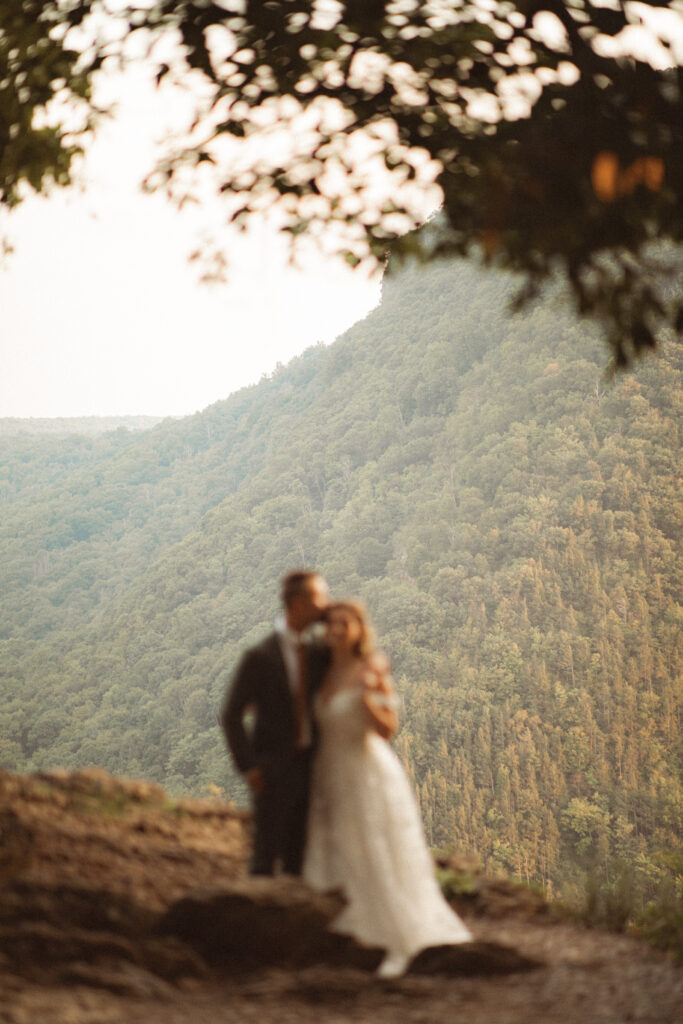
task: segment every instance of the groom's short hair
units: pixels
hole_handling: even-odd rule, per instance
[[[289,573],[282,581],[281,588],[281,598],[283,606],[287,608],[293,599],[305,593],[311,580],[316,578],[321,574],[312,570],[297,570]]]

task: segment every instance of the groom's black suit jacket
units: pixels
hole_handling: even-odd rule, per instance
[[[228,745],[238,770],[243,773],[256,766],[266,771],[278,770],[278,764],[292,756],[295,750],[295,708],[279,639],[277,633],[273,633],[244,653],[235,673],[222,710],[221,721]],[[329,664],[329,653],[323,645],[311,644],[308,650],[308,697],[311,702]],[[253,730],[245,729],[244,718],[247,708],[253,708],[254,716]]]

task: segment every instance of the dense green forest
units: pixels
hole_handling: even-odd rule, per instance
[[[405,711],[396,747],[415,782],[431,844],[478,854],[487,870],[502,870],[571,896],[591,873],[610,886],[628,863],[635,890],[648,897],[666,875],[681,841],[681,527],[681,348],[671,339],[627,376],[605,377],[606,350],[585,326],[568,317],[558,295],[513,316],[508,305],[515,283],[456,262],[400,272],[386,281],[381,306],[330,347],[313,347],[271,376],[196,415],[139,431],[65,437],[4,433],[0,436],[0,562],[0,766],[19,771],[98,764],[115,773],[157,779],[173,792],[202,794],[215,785],[240,803],[246,795],[225,754],[215,715],[241,649],[272,627],[280,575],[297,564],[317,566],[338,595],[362,595],[371,609],[382,645],[390,654]]]

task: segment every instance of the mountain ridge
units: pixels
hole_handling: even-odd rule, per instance
[[[166,417],[147,415],[125,415],[119,416],[20,417],[0,417],[0,437],[10,435],[15,436],[23,434],[46,434],[63,436],[83,436],[96,435],[121,429],[131,431],[146,430],[162,421]]]
[[[116,451],[101,485],[92,466],[79,471],[92,490],[53,486],[43,507],[34,497],[2,523],[2,558],[15,574],[14,589],[5,594],[0,757],[15,771],[100,764],[115,773],[147,776],[179,792],[199,793],[216,784],[239,800],[247,795],[225,754],[214,716],[240,650],[270,627],[277,608],[277,578],[294,564],[309,562],[326,573],[335,591],[364,597],[393,664],[405,711],[397,748],[415,782],[430,843],[480,852],[488,867],[576,893],[591,870],[609,887],[624,858],[636,865],[637,891],[650,898],[669,873],[662,856],[679,848],[680,664],[680,464],[681,352],[671,340],[631,375],[606,384],[601,344],[551,302],[512,317],[506,309],[513,284],[456,264],[398,275],[386,285],[383,305],[329,348],[314,347],[258,384],[182,422],[162,425]]]

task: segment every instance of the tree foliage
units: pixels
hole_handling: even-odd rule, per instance
[[[295,238],[311,235],[343,251],[352,264],[368,254],[382,262],[390,245],[395,253],[474,255],[524,274],[520,301],[536,294],[542,282],[560,271],[571,285],[578,310],[601,319],[618,363],[655,344],[662,324],[683,327],[683,302],[680,291],[681,187],[683,180],[683,78],[671,41],[683,27],[680,6],[659,0],[639,4],[610,0],[163,0],[109,7],[100,0],[7,0],[0,15],[0,202],[16,203],[23,180],[40,190],[48,180],[66,183],[76,143],[60,123],[43,115],[56,93],[88,99],[92,76],[105,58],[120,59],[135,31],[145,33],[147,58],[156,59],[158,83],[173,77],[198,96],[197,120],[184,145],[149,177],[150,187],[164,183],[184,197],[190,171],[213,164],[232,219],[244,226],[252,215],[275,209],[278,223]],[[628,56],[634,24],[658,12],[656,67],[644,57]],[[441,201],[441,215],[426,233],[408,231],[425,217],[427,196]],[[78,40],[66,29],[83,26]],[[103,31],[107,19],[119,27]]]
[[[161,33],[173,29],[182,41],[182,62],[209,84],[210,110],[203,118],[204,134],[159,171],[169,181],[193,162],[216,162],[222,188],[233,199],[232,216],[240,223],[265,207],[276,207],[285,226],[295,237],[304,231],[337,240],[351,262],[370,252],[382,261],[390,242],[395,253],[473,254],[526,275],[522,298],[536,294],[539,284],[561,269],[571,284],[579,311],[601,318],[619,363],[655,343],[661,323],[683,324],[679,253],[652,243],[682,240],[683,122],[682,72],[666,42],[660,40],[659,60],[670,67],[655,69],[647,60],[613,55],[645,8],[667,7],[670,21],[659,24],[683,31],[683,18],[665,0],[639,5],[588,0],[345,0],[223,0],[217,3],[164,1],[153,4],[144,22]],[[434,179],[442,200],[440,219],[427,234],[405,236],[419,217],[421,191]],[[224,138],[246,140],[237,160],[231,146],[222,157]],[[171,72],[164,63],[159,78]]]
[[[29,186],[39,192],[53,183],[64,185],[69,183],[73,156],[81,151],[79,137],[92,126],[95,111],[91,95],[92,76],[102,63],[98,47],[82,48],[69,43],[69,30],[78,28],[94,4],[77,0],[3,0],[0,10],[0,202],[12,207],[23,197],[22,186]],[[62,107],[70,102],[68,115]]]

